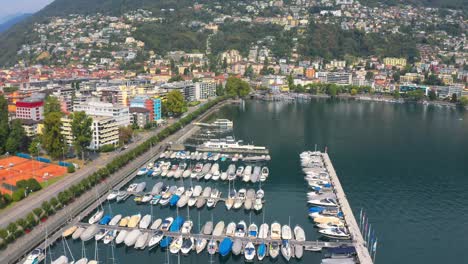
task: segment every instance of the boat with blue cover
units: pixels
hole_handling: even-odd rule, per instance
[[[172,237],[166,237],[162,239],[160,243],[161,248],[166,248],[170,245],[172,241]]]
[[[176,194],[174,194],[170,199],[169,204],[170,202],[170,206],[175,206],[180,198],[180,196]]]
[[[178,216],[174,221],[171,226],[169,230],[171,232],[178,232],[180,229],[184,222],[184,218],[180,216]]]
[[[224,238],[220,244],[219,248],[219,252],[223,257],[227,255],[228,255],[231,250],[233,243],[231,239],[226,237],[227,238]]]
[[[263,259],[266,255],[267,251],[267,247],[265,243],[261,243],[258,247],[257,252],[257,256],[259,261],[263,260]]]
[[[111,221],[112,217],[111,215],[105,215],[99,222],[100,225],[106,225]]]

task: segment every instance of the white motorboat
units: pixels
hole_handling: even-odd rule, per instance
[[[87,241],[93,238],[99,231],[99,229],[97,225],[94,224],[89,226],[81,233],[80,238],[83,241]]]
[[[283,225],[281,231],[282,239],[287,240],[293,239],[292,238],[292,234],[291,229],[289,225]]]
[[[187,177],[191,176],[192,172],[192,170],[193,169],[189,168],[185,170],[182,175],[183,178],[189,178]]]
[[[277,258],[279,254],[280,250],[280,246],[279,242],[275,241],[273,241],[269,246],[269,256],[273,259]]]
[[[220,176],[220,179],[224,181],[227,180],[228,176],[227,172],[222,172]]]
[[[319,199],[313,200],[309,200],[308,203],[313,205],[322,206],[333,207],[337,207],[338,205],[336,200],[331,198],[324,198],[326,199],[317,200]]]
[[[194,239],[193,237],[189,237],[189,238],[184,239],[182,245],[181,252],[186,255],[191,251],[194,245]]]
[[[288,261],[289,261],[292,255],[292,251],[291,244],[290,245],[289,240],[282,240],[281,247],[281,252],[284,258]]]
[[[236,209],[240,208],[244,202],[246,198],[246,189],[240,189],[235,200],[233,207]]]
[[[164,236],[164,234],[163,232],[159,230],[154,233],[153,234],[148,242],[148,248],[152,249],[154,247],[161,241]]]
[[[128,234],[128,231],[126,230],[121,230],[117,236],[115,240],[116,244],[121,244],[125,239]]]
[[[104,229],[100,229],[98,233],[95,234],[95,240],[98,241],[102,239],[108,234],[109,230]]]
[[[233,254],[235,255],[239,255],[241,253],[242,249],[242,240],[238,238],[236,239],[235,239],[231,249]]]
[[[180,250],[182,248],[183,238],[184,237],[180,236],[178,237],[172,241],[169,248],[171,253],[173,254],[177,254]]]
[[[153,195],[151,194],[146,194],[144,195],[143,195],[141,199],[141,203],[146,203],[150,202],[153,198]]]
[[[111,221],[107,224],[110,226],[115,226],[119,223],[122,218],[122,216],[123,215],[119,214],[115,216],[110,220]]]
[[[146,187],[146,182],[142,182],[138,183],[135,189],[135,192],[139,193],[144,191]]]
[[[255,166],[253,170],[253,172],[250,179],[251,182],[256,183],[258,181],[259,181],[260,176],[261,172],[261,167],[259,166]]]
[[[156,219],[153,223],[150,228],[152,230],[156,230],[160,227],[162,223],[162,219],[161,218],[157,218],[159,219]]]
[[[193,178],[197,177],[197,175],[201,173],[203,168],[203,164],[201,163],[197,163],[191,173],[190,177]]]
[[[151,223],[152,219],[152,218],[150,214],[148,214],[144,216],[139,223],[139,228],[142,229],[147,229]]]
[[[148,168],[144,167],[145,168],[140,168],[137,172],[137,176],[139,176],[146,175],[148,172],[149,171]]]
[[[263,223],[260,227],[259,231],[258,236],[260,239],[267,239],[269,234],[269,225],[265,223]]]
[[[166,176],[169,178],[173,177],[175,174],[178,168],[178,165],[177,164],[173,164],[170,169]]]
[[[330,223],[316,224],[316,226],[320,229],[321,229],[338,228],[343,227],[345,226],[343,222],[338,222],[340,223]]]
[[[324,236],[335,239],[350,239],[350,235],[343,226],[342,228],[332,228],[322,229],[318,231],[318,232]]]
[[[253,261],[254,258],[256,254],[256,251],[254,246],[252,242],[248,242],[244,249],[244,256],[246,261]]]
[[[183,194],[177,202],[177,207],[181,208],[185,206],[186,205],[187,205],[189,198],[190,200],[191,193],[191,191],[189,195],[186,193],[190,192],[188,190],[187,192]]]
[[[235,235],[236,228],[236,224],[235,222],[231,222],[227,225],[226,230],[226,236],[230,237],[234,237]]]
[[[139,236],[142,234],[140,230],[139,229],[135,229],[131,231],[126,235],[124,242],[126,246],[131,247],[135,244]]]
[[[146,233],[144,233],[138,237],[135,243],[135,244],[134,248],[143,250],[147,245],[147,244],[149,237],[150,233],[144,232]]]
[[[249,165],[245,167],[243,174],[243,179],[241,179],[245,182],[249,182],[251,180],[252,166]]]
[[[181,229],[181,233],[184,234],[189,234],[192,229],[193,226],[193,222],[190,220],[188,220],[184,222]]]
[[[111,230],[104,236],[103,241],[104,244],[108,244],[115,239],[118,234],[118,231],[116,230]]]
[[[264,166],[266,167],[262,167],[261,172],[260,178],[260,182],[264,182],[267,178],[269,175],[269,171],[268,167]]]
[[[102,210],[98,210],[88,221],[88,223],[92,225],[93,224],[97,223],[102,218],[104,214],[104,211]]]
[[[65,256],[63,255],[53,261],[52,260],[51,264],[69,264],[68,258]]]
[[[219,165],[218,163],[214,163],[211,168],[210,172],[212,175],[212,179],[214,180],[218,180],[220,176]]]
[[[211,221],[206,222],[205,224],[202,228],[202,232],[201,233],[205,235],[211,235],[213,231],[213,222]]]
[[[26,259],[23,263],[24,264],[37,264],[41,262],[45,259],[45,253],[43,249],[41,248],[35,248],[34,250],[29,253]]]
[[[135,228],[137,226],[141,219],[141,214],[136,214],[131,216],[129,221],[128,222],[127,226],[130,228]]]
[[[253,223],[249,226],[248,231],[248,237],[251,238],[256,238],[258,234],[258,226],[254,223]]]
[[[163,189],[164,187],[164,183],[162,182],[157,182],[153,187],[151,191],[151,194],[154,195],[159,195]]]
[[[234,236],[237,237],[244,237],[246,232],[246,223],[243,221],[241,221],[237,224]]]
[[[277,240],[281,239],[281,225],[277,222],[275,222],[271,224],[271,231],[270,236],[272,240]]]
[[[85,231],[85,228],[81,227],[77,227],[79,228],[72,234],[72,239],[75,240],[79,238],[80,238],[81,234]]]
[[[203,165],[202,170],[200,174],[202,177],[209,173],[212,165],[211,163],[207,163]]]
[[[217,201],[218,203],[218,198],[219,198],[221,194],[217,189],[213,189],[210,195],[210,197],[207,201],[207,207],[211,208],[216,206]]]
[[[174,220],[174,218],[170,217],[168,217],[163,220],[161,225],[159,229],[162,231],[168,231]]]
[[[209,187],[205,187],[201,196],[205,198],[209,198],[211,194],[211,187],[207,186]]]
[[[224,229],[225,225],[224,221],[221,221],[217,223],[215,227],[213,232],[213,236],[222,236],[224,232]]]
[[[214,255],[217,251],[218,247],[216,240],[212,239],[211,239],[208,244],[208,252],[210,255]]]
[[[196,239],[195,243],[196,253],[198,254],[202,252],[205,248],[207,244],[207,240],[202,238],[197,238],[199,239]]]
[[[243,175],[244,171],[244,166],[239,166],[236,171],[236,176],[239,177]]]
[[[112,190],[111,193],[109,193],[106,199],[109,201],[116,199],[119,192],[118,190]]]
[[[88,264],[88,259],[86,258],[82,258],[80,259],[73,263],[76,264]]]
[[[297,226],[294,228],[294,232],[296,241],[302,242],[306,240],[305,233],[301,226]],[[295,257],[299,259],[302,258],[303,254],[303,246],[301,245],[297,245],[297,243],[294,247],[294,249]]]

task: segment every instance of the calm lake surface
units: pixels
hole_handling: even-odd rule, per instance
[[[435,263],[468,262],[465,252],[468,244],[468,129],[468,114],[454,109],[412,104],[391,104],[374,102],[337,101],[318,99],[307,102],[275,102],[247,101],[243,104],[226,106],[217,115],[234,121],[234,134],[237,139],[269,147],[272,161],[265,163],[270,169],[270,176],[261,187],[265,190],[266,201],[262,214],[249,213],[243,210],[227,211],[221,202],[213,209],[182,209],[177,211],[168,207],[138,205],[130,198],[124,203],[112,203],[103,205],[107,213],[128,215],[153,213],[155,218],[180,215],[191,218],[195,224],[193,232],[198,232],[198,221],[202,224],[209,220],[229,222],[243,220],[257,223],[278,221],[283,224],[300,225],[305,229],[308,241],[319,237],[307,215],[306,194],[308,190],[300,168],[299,155],[303,150],[313,150],[316,144],[322,151],[326,146],[356,217],[362,207],[367,214],[379,240],[376,263]],[[178,263],[177,256],[168,256],[158,247],[151,251],[130,249],[121,245],[114,248],[115,263],[168,263]],[[243,257],[219,258],[217,254],[213,259],[205,252],[199,255],[181,256],[180,263],[244,263]],[[111,246],[98,242],[98,258],[101,263],[113,263]],[[182,183],[174,180],[138,176],[133,182],[147,181],[147,191],[159,180],[173,185]],[[320,263],[321,253],[306,252],[302,260],[291,259],[291,263]],[[225,197],[228,189],[227,182],[193,181],[193,185],[211,186],[220,189]],[[68,239],[67,243],[77,261],[83,255],[82,243]],[[95,257],[95,241],[84,243],[88,260]],[[64,243],[59,241],[52,249],[52,257],[56,258],[64,253]],[[237,181],[235,188],[259,188],[258,184],[245,184]],[[224,162],[220,167],[225,171],[230,162]],[[274,262],[286,263],[281,256]],[[187,180],[183,184],[190,187],[191,182]],[[266,257],[263,263],[271,263]]]

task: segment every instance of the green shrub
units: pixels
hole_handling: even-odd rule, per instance
[[[99,150],[99,151],[104,153],[109,152],[110,152],[114,151],[116,147],[114,145],[110,144],[106,145],[101,146],[101,148]]]
[[[17,202],[23,199],[24,197],[25,199],[25,189],[21,188],[17,189],[14,193],[13,191],[12,197],[12,200],[15,202]]]
[[[71,165],[67,167],[67,172],[70,173],[74,173],[75,171],[75,166],[73,165]]]
[[[35,208],[33,211],[33,212],[38,218],[42,218],[44,214],[44,212],[42,208]]]

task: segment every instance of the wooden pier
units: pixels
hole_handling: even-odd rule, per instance
[[[337,242],[318,241],[298,241],[294,239],[289,240],[291,245],[300,245],[306,247],[327,248],[331,248],[343,246],[352,246],[354,245],[353,241],[345,240]],[[228,236],[224,235],[220,236],[207,235],[196,233],[183,234],[180,232],[175,232],[163,231],[164,236],[174,237],[173,238],[181,236],[187,238],[192,237],[195,239],[204,239],[208,240],[213,239],[220,242]],[[231,240],[239,239],[245,244],[251,242],[257,245],[263,243],[268,244],[274,242],[281,242],[281,238],[276,240],[269,238],[265,239],[244,237],[229,237],[233,239]],[[144,233],[148,233],[152,234],[158,231],[160,229],[157,230],[134,228],[115,226],[101,225],[95,224],[99,229],[116,230],[118,231],[123,230],[131,231],[137,229]],[[86,228],[91,225],[87,223],[79,223],[75,226]]]
[[[356,220],[351,209],[349,202],[348,202],[344,191],[338,178],[328,154],[326,153],[322,153],[322,157],[326,168],[330,176],[332,183],[334,187],[338,202],[344,215],[344,219],[347,225],[350,234],[353,240],[353,245],[356,249],[357,254],[360,264],[372,264],[373,262],[365,243]]]

